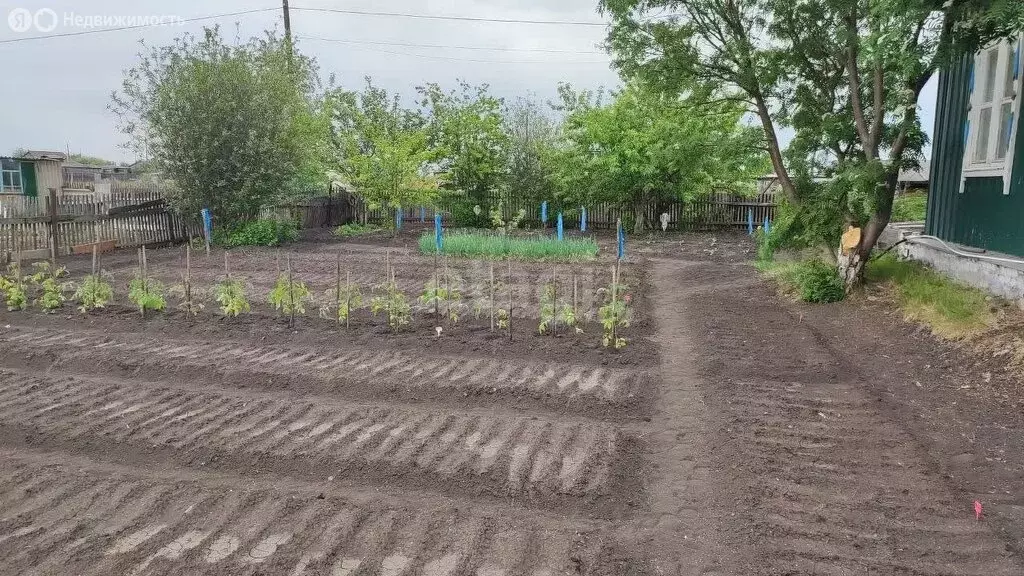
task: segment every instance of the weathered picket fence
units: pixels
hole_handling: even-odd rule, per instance
[[[163,192],[157,189],[110,192],[102,195],[72,194],[57,194],[55,190],[40,199],[20,196],[0,196],[0,259],[9,260],[18,252],[25,258],[44,258],[91,251],[93,243],[97,242],[106,247],[131,247],[172,243],[202,234],[197,223],[184,221],[169,208]]]
[[[759,187],[759,192],[753,196],[745,196],[723,192],[708,194],[689,201],[658,202],[642,205],[638,213],[637,207],[603,203],[587,207],[587,224],[589,229],[606,230],[614,229],[618,220],[633,222],[639,214],[643,215],[649,228],[660,227],[660,216],[666,212],[669,216],[669,230],[684,230],[747,229],[749,217],[758,225],[766,219],[774,221],[777,207],[775,189]],[[501,203],[505,220],[513,218],[523,209],[526,214],[523,224],[538,228],[542,224],[540,205],[532,200],[494,195],[489,200],[492,207]],[[364,219],[369,222],[388,222],[395,218],[394,212],[381,209],[370,210],[357,199],[354,213],[357,220]],[[413,206],[403,209],[402,215],[405,222],[432,221],[436,209],[432,207]],[[575,226],[579,222],[580,206],[566,210],[567,225]],[[549,209],[547,225],[553,225],[558,210],[553,204]],[[451,212],[450,205],[437,208],[447,219]]]

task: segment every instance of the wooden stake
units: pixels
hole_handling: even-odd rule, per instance
[[[509,341],[511,342],[513,338],[512,328],[513,308],[513,293],[512,272],[511,257],[508,260],[508,282],[509,290],[508,288],[509,296],[508,322]]]
[[[495,313],[494,309],[495,305],[495,289],[494,266],[493,260],[490,264],[489,274],[490,278],[490,302],[489,306],[490,314],[490,330],[493,331],[494,329]]]
[[[449,277],[450,279],[448,264],[448,259],[446,256],[444,265],[445,277],[445,281],[446,291],[445,295],[446,305],[446,315],[449,320],[449,324],[451,321],[451,305],[450,282]]]
[[[616,307],[618,283],[618,258],[612,272],[612,311],[613,315],[612,322],[612,342],[613,346],[617,338],[617,317]]]
[[[574,269],[572,275],[573,286],[572,305],[573,315],[576,319],[578,324],[578,278],[577,273]]]
[[[228,252],[226,249],[224,252],[224,266],[225,274],[226,278],[230,279],[230,274],[228,260]]]
[[[186,245],[186,268],[184,284],[186,307],[191,318],[192,306],[191,279],[190,280],[191,261],[192,257],[191,252],[191,243]]]
[[[341,258],[339,253],[336,259],[336,304],[337,322],[340,326],[341,320],[340,314],[341,310]]]
[[[435,283],[434,306],[435,323],[439,323],[439,286],[438,263],[438,251],[435,249],[434,256],[434,275]]]
[[[551,334],[553,337],[557,329],[558,306],[557,305],[557,287],[556,266],[553,264],[552,273],[552,319]]]
[[[349,328],[350,324],[351,308],[351,278],[350,280],[351,273],[349,269],[346,273],[346,328]]]

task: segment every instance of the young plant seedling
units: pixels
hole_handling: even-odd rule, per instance
[[[220,304],[222,314],[231,317],[236,317],[242,313],[250,313],[251,307],[245,293],[245,283],[241,280],[232,278],[230,272],[228,261],[228,252],[225,250],[224,257],[225,278],[214,289],[215,300]]]
[[[378,295],[372,298],[370,305],[371,313],[375,316],[384,311],[388,317],[388,323],[392,331],[396,332],[411,322],[411,307],[406,298],[405,294],[401,292],[394,278],[394,271],[390,267],[390,257],[386,269],[386,283],[373,288]]]
[[[62,307],[66,300],[65,292],[71,288],[70,283],[61,283],[60,279],[67,275],[66,267],[55,268],[47,261],[34,263],[33,267],[37,270],[29,278],[30,283],[42,290],[35,302],[45,313],[52,313]]]
[[[305,304],[310,301],[310,291],[304,282],[294,280],[289,271],[280,275],[268,298],[269,303],[279,312],[293,318],[295,314],[306,314]]]
[[[22,271],[19,254],[18,259],[8,265],[8,271],[6,275],[0,275],[0,291],[4,292],[5,301],[8,311],[13,311],[24,310],[28,304],[28,300],[25,283],[27,279],[22,275]]]
[[[325,292],[325,303],[320,309],[321,317],[329,319],[333,316],[339,325],[344,324],[349,327],[350,319],[353,311],[360,309],[363,305],[363,299],[362,294],[358,286],[351,283],[351,274],[347,271],[345,285],[337,281],[335,289]]]
[[[629,326],[629,313],[628,306],[630,298],[628,287],[619,282],[617,267],[613,272],[613,281],[607,289],[602,289],[608,296],[605,304],[599,309],[598,314],[603,330],[602,343],[604,347],[613,346],[617,350],[627,346],[627,340],[619,335],[618,329]]]
[[[103,308],[113,300],[113,288],[111,283],[106,280],[102,274],[90,274],[85,277],[73,295],[73,299],[79,304],[78,309],[81,313],[85,313],[94,310]]]
[[[128,299],[140,309],[140,313],[144,318],[146,310],[164,310],[166,306],[164,285],[158,281],[149,279],[145,245],[139,250],[139,268],[134,278],[130,281]]]

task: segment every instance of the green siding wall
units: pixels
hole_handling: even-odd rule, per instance
[[[961,62],[940,74],[933,145],[928,212],[926,226],[928,233],[952,242],[1018,255],[1024,257],[1024,141],[1019,136],[1020,122],[1013,137],[1017,139],[1009,196],[1003,194],[1001,178],[972,178],[967,180],[963,194],[959,192],[964,148],[964,127],[967,116],[970,69],[970,58],[964,58]]]

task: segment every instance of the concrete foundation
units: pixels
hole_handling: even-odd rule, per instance
[[[971,256],[955,253],[935,239],[919,237],[922,225],[915,223],[902,224],[898,223],[888,227],[880,244],[886,246],[894,244],[900,240],[908,239],[895,249],[902,257],[919,261],[944,274],[964,284],[988,291],[998,296],[1017,301],[1024,300],[1024,264],[1019,257],[988,251],[980,251],[975,248],[947,243],[953,249]],[[994,261],[989,258],[1001,258],[1018,262]]]

